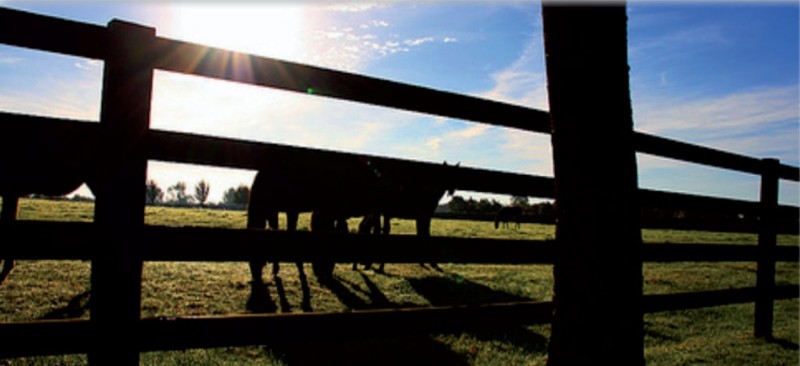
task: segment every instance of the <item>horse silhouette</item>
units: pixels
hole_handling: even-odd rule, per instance
[[[509,228],[509,222],[515,222],[515,229],[520,229],[520,222],[522,214],[522,208],[517,206],[510,206],[508,207],[503,207],[498,210],[496,214],[494,226],[495,226],[495,230],[499,228],[501,223],[504,228]]]
[[[417,182],[423,177],[404,165],[363,157],[337,156],[326,158],[304,159],[272,159],[260,169],[253,182],[248,209],[248,229],[263,229],[267,224],[270,230],[278,230],[278,212],[285,212],[287,217],[287,231],[295,231],[299,212],[312,212],[312,231],[346,231],[346,220],[351,217],[363,217],[384,218],[383,234],[389,234],[391,217],[416,219],[418,235],[429,236],[431,216],[444,192],[444,188],[430,188]],[[250,261],[250,268],[253,281],[261,281],[265,261]],[[316,263],[313,268],[318,277],[328,277],[333,268],[332,263]],[[370,232],[378,233],[380,224],[372,220]],[[279,271],[279,263],[273,263],[272,274],[277,277]],[[302,265],[298,263],[298,269],[302,274]]]
[[[0,194],[3,198],[3,209],[0,215],[0,222],[3,226],[12,225],[16,220],[19,198],[35,193],[50,196],[59,196],[72,192],[85,183],[93,190],[92,184],[95,168],[95,160],[97,156],[97,125],[80,122],[55,120],[28,124],[16,122],[14,134],[0,134],[0,190]],[[0,272],[0,284],[6,279],[15,266],[13,258],[3,258],[3,268]]]

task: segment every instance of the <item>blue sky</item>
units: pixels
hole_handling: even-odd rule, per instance
[[[160,36],[196,42],[543,109],[548,109],[539,2],[358,2],[341,5],[320,2],[280,3],[172,3],[28,2],[0,1],[0,5],[102,25],[114,17],[156,27]],[[753,3],[711,2],[701,4],[646,2],[629,3],[629,57],[635,126],[636,130],[758,157],[773,157],[791,165],[800,165],[800,78],[798,4],[794,2]],[[417,114],[168,73],[156,73],[152,117],[152,127],[437,162],[459,162],[467,166],[552,176],[549,136]],[[98,120],[102,63],[8,47],[0,47],[0,110],[92,120]],[[640,187],[755,200],[758,195],[758,177],[639,155]],[[191,187],[202,178],[211,181],[211,201],[219,200],[225,188],[252,181],[252,172],[152,162],[150,174],[163,188],[183,179]],[[781,184],[781,202],[800,205],[797,183]]]

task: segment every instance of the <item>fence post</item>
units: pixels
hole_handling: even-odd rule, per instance
[[[12,230],[17,218],[19,203],[19,196],[15,194],[5,194],[2,198],[2,211],[0,211],[0,228],[5,231]],[[14,259],[9,256],[0,257],[0,259],[3,263],[2,271],[0,269],[0,284],[2,284],[8,276],[9,276],[15,265]],[[10,243],[4,243],[7,245]]]
[[[139,365],[138,332],[140,316],[142,262],[136,252],[137,239],[144,223],[144,191],[146,179],[147,161],[141,153],[140,145],[149,129],[153,73],[152,63],[148,54],[155,36],[155,29],[112,19],[109,24],[101,106],[99,152],[96,182],[95,221],[102,241],[92,259],[91,288],[91,320],[93,335],[88,361],[93,365]]]
[[[774,302],[775,274],[777,235],[777,216],[779,181],[778,170],[780,165],[778,159],[762,159],[762,166],[760,196],[760,206],[758,243],[757,280],[756,278],[757,295],[755,306],[755,337],[772,338]]]
[[[605,364],[644,365],[644,342],[642,246],[638,198],[638,179],[629,83],[629,69],[627,56],[627,20],[625,4],[580,6],[544,0],[542,10],[556,192],[556,249],[554,265],[554,310],[547,365]]]

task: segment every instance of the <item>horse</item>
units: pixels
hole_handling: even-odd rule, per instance
[[[94,161],[97,156],[97,130],[95,125],[70,121],[51,121],[28,124],[14,121],[16,134],[0,134],[0,181],[0,195],[3,199],[0,225],[7,227],[13,225],[17,217],[18,199],[34,193],[52,196],[60,196],[74,191],[85,182],[93,192]],[[2,258],[3,268],[0,272],[0,283],[4,282],[15,266],[14,258]]]
[[[382,187],[379,176],[367,158],[293,159],[287,157],[270,160],[260,168],[254,179],[251,190],[247,212],[247,229],[264,229],[267,225],[270,230],[279,230],[278,213],[285,212],[287,219],[287,231],[296,231],[299,213],[312,212],[312,231],[329,231],[335,227],[346,227],[346,218],[362,216],[376,212],[383,193],[389,191]],[[250,269],[253,281],[260,282],[265,261],[250,261]],[[272,275],[277,277],[280,267],[276,261],[272,268]],[[302,263],[297,263],[298,270],[302,273]]]
[[[415,220],[416,236],[426,238],[430,237],[430,227],[433,215],[441,199],[445,194],[452,195],[455,190],[438,187],[432,184],[407,182],[400,186],[398,191],[388,197],[381,207],[381,213],[383,217],[383,235],[389,235],[391,231],[391,218],[398,218],[411,219]],[[379,224],[381,215],[366,217],[362,222],[368,229],[373,228],[373,235],[375,226]],[[385,263],[381,263],[377,269],[378,272],[383,272]],[[433,269],[441,271],[436,263],[429,263]],[[371,268],[371,264],[365,264],[366,269]],[[353,269],[357,269],[355,263]]]
[[[512,220],[515,224],[515,229],[520,229],[520,221],[522,214],[522,208],[517,206],[511,206],[507,207],[503,207],[498,210],[496,214],[494,226],[495,226],[495,230],[499,228],[501,221],[504,228],[509,228],[508,222]]]
[[[380,160],[375,161],[365,157],[345,157],[305,159],[273,159],[260,169],[253,182],[248,208],[248,229],[263,229],[268,225],[270,230],[278,230],[278,212],[285,212],[287,216],[287,231],[295,231],[299,212],[312,212],[312,231],[326,231],[332,228],[345,226],[347,218],[360,216],[377,218],[384,217],[383,234],[389,234],[391,217],[416,218],[418,235],[429,236],[431,216],[446,189],[432,189],[412,182],[421,179],[422,175],[415,174],[402,165]],[[250,261],[250,268],[253,281],[261,281],[265,261]],[[331,265],[318,265],[314,270],[318,277],[330,275]],[[272,274],[277,277],[279,271],[279,263],[273,263]],[[370,231],[377,234],[379,224],[373,222]],[[298,269],[302,274],[302,264],[297,263]]]

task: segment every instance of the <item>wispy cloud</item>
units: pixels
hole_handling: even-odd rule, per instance
[[[0,64],[13,64],[21,62],[23,59],[19,57],[11,57],[0,55]]]
[[[326,9],[331,11],[353,13],[369,11],[375,9],[382,8],[388,6],[388,4],[382,3],[360,2],[353,2],[349,3],[337,4],[326,6]]]
[[[796,161],[800,139],[798,132],[800,116],[800,85],[761,88],[717,96],[710,96],[690,99],[652,95],[643,97],[643,101],[638,103],[634,99],[634,114],[637,130],[656,134],[669,136],[697,143],[705,144],[741,153],[762,155],[779,153],[783,158],[792,158]]]
[[[481,97],[545,110],[549,109],[547,100],[546,79],[544,68],[544,62],[543,47],[539,36],[533,36],[517,59],[507,67],[490,75],[494,82],[494,87],[487,91],[476,93]]]

